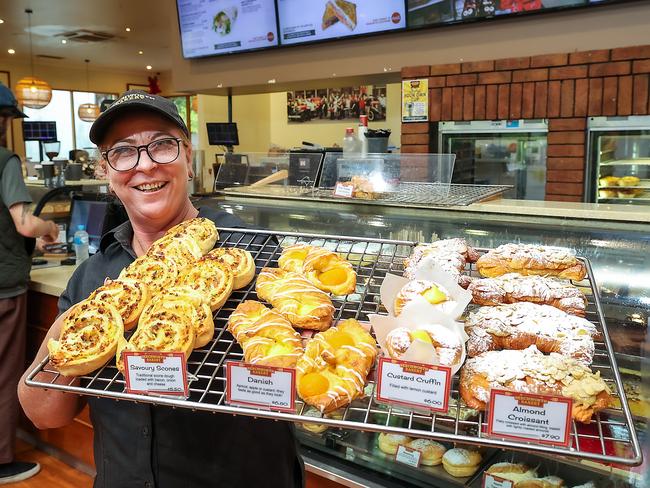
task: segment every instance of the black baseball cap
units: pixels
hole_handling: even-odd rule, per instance
[[[126,114],[143,110],[150,111],[162,116],[176,125],[184,132],[187,137],[190,137],[189,131],[183,119],[181,118],[175,105],[172,101],[164,97],[150,94],[140,90],[130,90],[124,93],[107,108],[94,122],[90,129],[89,138],[95,144],[100,144],[111,126],[115,121]]]
[[[5,84],[0,83],[0,115],[7,115],[12,116],[15,118],[25,118],[27,117],[23,112],[18,109],[18,103],[14,95],[10,89],[4,85]]]

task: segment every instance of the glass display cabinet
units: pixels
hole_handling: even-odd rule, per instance
[[[627,117],[591,117],[588,122],[588,130],[589,158],[585,193],[591,202],[606,203],[626,203],[650,205],[650,116],[629,116]]]
[[[505,198],[536,200],[544,200],[546,179],[546,154],[548,125],[546,119],[534,120],[440,122],[438,126],[438,151],[456,154],[456,163],[452,179],[452,183],[487,185],[509,185],[513,187],[504,194]]]

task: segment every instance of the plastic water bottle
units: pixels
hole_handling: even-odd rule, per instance
[[[342,146],[344,155],[348,155],[359,152],[359,141],[355,135],[353,128],[346,128],[346,132],[345,136],[343,140],[343,144]]]
[[[76,264],[79,265],[89,257],[89,236],[85,229],[85,225],[78,225],[77,230],[74,235],[73,243],[75,251],[76,259]]]

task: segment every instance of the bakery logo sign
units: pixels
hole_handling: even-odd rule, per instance
[[[522,406],[530,406],[539,408],[543,408],[547,400],[541,398],[533,397],[517,397],[517,403]],[[550,401],[557,401],[557,399],[551,396]]]
[[[254,376],[258,376],[269,377],[273,376],[274,370],[266,368],[257,367],[255,366],[247,365],[249,373]]]
[[[159,364],[164,362],[165,358],[164,356],[155,354],[149,354],[145,355],[141,355],[145,363],[150,364]]]
[[[424,375],[425,374],[432,369],[428,366],[423,364],[409,363],[401,363],[402,369],[404,373],[408,373],[420,375]]]

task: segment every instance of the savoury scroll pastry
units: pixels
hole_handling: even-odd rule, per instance
[[[199,348],[208,344],[212,339],[214,335],[214,323],[212,313],[209,302],[209,297],[204,296],[198,291],[189,286],[174,286],[156,297],[155,300],[178,300],[187,302],[194,310],[188,309],[187,313],[195,327],[195,340],[193,348]]]
[[[252,281],[255,275],[255,264],[250,252],[242,249],[231,247],[230,248],[222,247],[210,251],[207,255],[215,258],[220,262],[230,267],[233,274],[233,289],[237,290],[245,287]]]
[[[467,264],[475,262],[479,256],[477,252],[467,244],[466,240],[462,238],[453,238],[436,241],[429,244],[423,244],[416,246],[410,256],[404,260],[404,277],[414,280],[416,272],[421,268],[424,258],[430,258],[431,262],[456,279],[460,285],[466,288],[470,281],[469,276],[462,274]]]
[[[214,256],[207,254],[181,271],[175,283],[176,286],[188,286],[200,293],[208,302],[212,311],[214,311],[221,307],[227,300],[233,291],[234,279],[231,266]]]
[[[481,256],[476,263],[477,270],[483,277],[495,277],[514,272],[524,275],[532,275],[555,276],[576,281],[582,280],[586,275],[586,268],[583,262],[577,259],[574,253],[564,248],[538,245],[509,243],[500,246]]]
[[[573,399],[572,417],[576,420],[588,424],[593,414],[608,407],[612,401],[609,388],[600,376],[600,372],[593,373],[588,367],[572,358],[555,353],[544,355],[534,345],[524,350],[513,350],[491,351],[467,360],[461,370],[459,390],[462,398],[469,407],[484,411],[490,395],[490,388],[502,388],[523,392],[566,396]]]
[[[178,277],[179,269],[175,261],[171,260],[164,260],[159,257],[153,257],[148,255],[144,255],[139,257],[122,270],[118,278],[121,281],[137,281],[146,284],[153,296],[163,290],[172,286]]]
[[[296,327],[317,330],[324,330],[330,327],[335,309],[327,293],[320,290],[304,277],[298,274],[277,268],[263,268],[257,278],[256,291],[259,297],[269,303]]]
[[[168,230],[163,238],[174,239],[183,239],[188,236],[195,241],[201,250],[201,254],[205,254],[213,248],[218,238],[218,232],[214,223],[210,220],[206,218],[194,218],[182,222],[172,227]]]
[[[469,338],[467,346],[468,355],[472,357],[488,351],[504,349],[524,349],[534,344],[543,353],[555,352],[571,357],[588,365],[592,362],[594,351],[594,339],[600,339],[600,334],[591,322],[583,318],[568,314],[554,307],[526,302],[521,302],[491,307],[481,307],[468,316],[465,325]]]
[[[282,269],[304,275],[314,285],[321,290],[337,295],[346,295],[355,291],[356,283],[356,273],[350,263],[338,254],[322,247],[298,244],[284,249],[278,261],[278,265]]]
[[[242,347],[245,362],[253,364],[287,368],[294,368],[298,359],[303,353],[302,341],[300,336],[293,328],[290,322],[277,312],[269,309],[258,301],[248,300],[238,305],[228,320],[227,328]]]
[[[496,278],[487,278],[475,280],[469,285],[468,289],[472,294],[474,303],[481,305],[487,305],[491,306],[525,301],[540,304],[550,305],[570,314],[585,317],[587,301],[585,295],[576,287],[569,282],[555,278],[539,276],[525,276],[515,273],[510,273]]]
[[[178,299],[163,296],[159,299],[152,301],[142,313],[136,330],[127,342],[124,337],[120,337],[117,352],[116,364],[120,372],[124,373],[123,353],[128,351],[139,352],[153,351],[160,352],[179,352],[184,354],[187,359],[191,353],[195,343],[197,326],[194,305],[186,299]]]
[[[99,300],[91,300],[87,299],[75,305],[70,312],[63,320],[58,341],[52,338],[47,343],[50,364],[63,376],[78,376],[88,374],[102,366],[113,357],[118,346],[118,342],[123,336],[123,323],[119,311],[110,303],[105,303]]]
[[[88,298],[90,300],[96,299],[101,302],[113,304],[121,315],[125,331],[131,330],[137,323],[139,317],[151,297],[148,286],[144,283],[133,280],[107,280],[104,285],[96,289]]]
[[[459,336],[446,328],[441,326],[437,327],[428,325],[424,325],[414,330],[404,327],[399,327],[392,330],[387,334],[385,341],[386,349],[391,358],[399,359],[409,348],[414,340],[418,339],[433,346],[438,357],[439,363],[446,366],[451,366],[459,363],[462,355],[462,344]]]
[[[446,313],[451,313],[458,304],[451,296],[448,290],[443,286],[432,281],[422,280],[412,280],[407,283],[399,292],[395,298],[394,305],[394,312],[395,316],[399,316],[402,312],[405,306],[419,296],[423,298],[441,312]]]
[[[307,343],[304,354],[300,357],[296,366],[296,378],[297,392],[304,402],[317,408],[323,413],[331,411],[346,405],[363,394],[367,375],[377,356],[377,345],[373,337],[354,319],[348,319],[324,332],[318,333]]]

